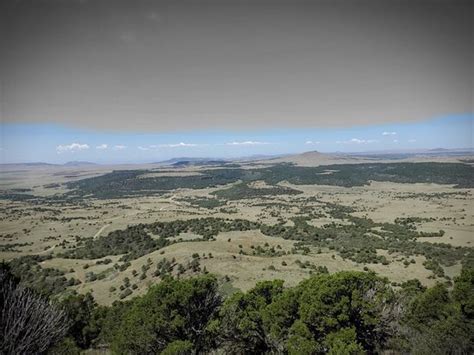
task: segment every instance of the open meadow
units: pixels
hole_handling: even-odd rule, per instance
[[[188,164],[173,165],[59,167],[55,166],[3,167],[0,178],[1,197],[0,204],[0,258],[11,263],[13,272],[21,274],[32,287],[61,296],[72,292],[91,293],[100,304],[108,305],[115,301],[141,295],[168,274],[182,278],[204,273],[217,274],[226,293],[251,289],[258,281],[281,279],[290,287],[322,270],[332,273],[343,270],[371,270],[388,279],[395,286],[411,279],[418,279],[423,285],[431,286],[440,281],[449,283],[460,271],[463,264],[472,264],[474,233],[473,167],[458,160],[427,162],[369,162],[362,160],[328,158],[309,167],[307,155],[295,162],[265,161],[257,163],[227,163],[215,166]],[[302,158],[305,164],[297,165]]]

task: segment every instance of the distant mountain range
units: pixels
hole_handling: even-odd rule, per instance
[[[210,161],[214,160],[221,160],[221,159],[201,157],[179,157],[175,158],[172,158],[167,160],[151,163],[154,164],[172,165],[174,164],[184,162],[193,163]]]
[[[76,167],[95,166],[100,165],[92,162],[82,161],[70,161],[63,164],[56,164],[41,162],[19,163],[14,163],[0,164],[1,166],[12,167],[39,167],[37,168],[46,167]]]
[[[229,161],[223,160],[196,160],[190,161],[186,160],[182,160],[176,162],[172,164],[171,165],[175,167],[182,167],[198,165],[200,166],[207,165],[224,165],[229,163]]]
[[[63,164],[63,166],[79,167],[86,166],[94,166],[99,164],[97,164],[92,162],[82,161],[70,161]]]
[[[413,155],[428,154],[457,154],[455,155],[464,154],[474,154],[474,148],[455,148],[451,149],[441,148],[435,148],[433,149],[403,149],[372,151],[366,151],[345,153],[343,154],[350,155],[375,154],[379,155],[388,154],[409,154]]]
[[[270,159],[264,159],[257,161],[262,164],[277,163],[290,163],[302,166],[310,166],[340,164],[365,163],[376,162],[386,162],[396,160],[413,161],[457,161],[464,157],[471,157],[474,153],[474,149],[453,149],[438,148],[434,149],[430,149],[387,151],[377,151],[350,153],[341,152],[331,153],[323,153],[316,151],[311,151],[299,154],[288,155]]]
[[[245,157],[231,158],[189,157],[178,157],[158,162],[135,164],[107,164],[103,165],[86,161],[70,161],[63,164],[54,164],[42,162],[16,163],[0,164],[0,166],[10,169],[15,168],[21,169],[36,168],[61,167],[72,167],[77,168],[81,167],[108,166],[127,166],[127,168],[132,168],[136,165],[142,165],[143,166],[154,165],[180,167],[204,165],[221,165],[251,162],[257,164],[291,163],[304,166],[339,164],[394,160],[411,159],[453,158],[470,157],[474,154],[474,148],[461,148],[455,149],[436,148],[432,149],[398,150],[392,150],[353,152],[348,153],[346,152],[322,153],[317,151],[312,151],[296,154],[266,155],[254,155]]]

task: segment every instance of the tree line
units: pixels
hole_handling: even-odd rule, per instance
[[[296,287],[285,287],[282,280],[263,281],[247,292],[237,292],[226,298],[222,296],[218,279],[211,274],[184,279],[168,277],[158,284],[151,286],[146,294],[126,302],[116,302],[110,307],[98,306],[91,295],[70,295],[55,304],[25,288],[12,275],[4,263],[0,269],[0,296],[3,306],[0,320],[2,336],[0,352],[4,354],[32,353],[75,354],[89,348],[106,348],[117,354],[203,354],[218,351],[229,354],[372,354],[390,351],[397,353],[436,354],[469,354],[474,352],[474,270],[464,268],[451,289],[441,283],[426,289],[416,280],[407,281],[395,289],[384,279],[371,272],[342,271],[331,275],[323,271],[301,282]],[[18,295],[22,295],[25,302],[18,302]],[[48,323],[38,321],[42,316]]]
[[[221,186],[239,181],[246,182],[262,180],[276,188],[272,193],[291,194],[296,194],[297,190],[282,189],[276,185],[284,180],[296,185],[307,184],[329,185],[347,187],[368,185],[371,181],[387,181],[399,183],[426,183],[451,184],[458,188],[469,188],[474,187],[472,176],[474,168],[468,164],[458,163],[418,162],[420,163],[372,163],[328,165],[313,167],[303,167],[286,163],[278,164],[269,167],[252,169],[232,168],[202,169],[199,175],[187,176],[175,176],[143,177],[151,170],[119,170],[99,176],[79,180],[66,183],[67,188],[73,190],[63,194],[65,198],[80,199],[91,196],[101,199],[118,198],[142,196],[153,194],[162,194],[180,188],[200,189]],[[268,195],[269,191],[252,191],[245,183],[234,188],[222,192],[219,197],[233,199],[238,199],[239,193],[250,196],[250,192]],[[35,198],[32,196],[11,193],[8,198],[17,200]]]

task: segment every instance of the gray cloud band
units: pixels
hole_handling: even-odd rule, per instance
[[[4,2],[1,22],[3,52],[0,61],[2,122],[50,122],[95,129],[138,131],[170,131],[204,129],[257,129],[295,127],[331,127],[420,120],[447,114],[472,112],[472,69],[473,55],[471,27],[472,1],[385,0],[375,1],[249,1],[233,0],[189,2],[157,1],[105,1],[38,1]]]

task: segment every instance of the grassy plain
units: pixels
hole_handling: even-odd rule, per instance
[[[295,217],[307,217],[309,225],[321,228],[332,223],[350,226],[354,222],[331,212],[327,207],[332,205],[350,209],[349,216],[371,219],[375,223],[393,223],[398,219],[416,218],[413,224],[417,231],[432,232],[445,231],[442,236],[417,237],[416,242],[441,243],[471,248],[474,234],[474,188],[457,188],[452,185],[428,183],[399,183],[384,181],[372,181],[368,185],[347,187],[331,185],[296,184],[282,181],[270,186],[266,181],[255,179],[248,184],[245,191],[265,191],[255,197],[246,195],[241,198],[220,198],[217,192],[238,186],[240,180],[228,184],[195,189],[179,188],[167,191],[120,198],[96,198],[92,196],[61,200],[61,196],[71,190],[66,183],[109,173],[117,167],[92,166],[83,168],[45,167],[1,171],[0,188],[3,194],[24,194],[39,197],[58,197],[50,200],[11,198],[0,198],[0,258],[7,261],[26,255],[52,256],[38,264],[43,268],[54,268],[63,271],[66,277],[80,280],[80,284],[66,287],[82,293],[92,292],[99,303],[109,304],[120,298],[122,285],[133,290],[129,298],[144,293],[151,284],[159,282],[162,276],[154,271],[164,258],[172,264],[171,274],[183,277],[201,272],[215,273],[225,279],[230,288],[246,290],[254,286],[257,281],[277,278],[292,286],[305,278],[319,266],[334,272],[342,270],[372,270],[396,283],[416,278],[426,285],[446,280],[425,267],[426,256],[422,254],[405,257],[403,253],[377,249],[375,254],[385,257],[388,263],[358,263],[330,248],[311,245],[303,252],[299,249],[298,241],[264,234],[259,230],[221,232],[214,239],[202,240],[201,236],[188,231],[169,238],[170,245],[130,261],[130,265],[123,270],[113,266],[122,264],[121,255],[113,255],[94,260],[64,258],[62,254],[79,246],[81,238],[99,239],[116,230],[122,230],[134,225],[209,217],[229,219],[242,219],[267,225],[294,226]],[[197,177],[210,167],[186,167],[174,170],[168,167],[139,166],[150,170],[139,179]],[[459,273],[461,265],[459,260],[452,265],[441,265],[449,279]],[[187,266],[181,274],[177,271],[179,265],[191,265],[198,258],[199,271]],[[253,169],[261,166],[242,165],[242,169]],[[103,276],[91,281],[91,273]],[[328,169],[324,174],[333,174],[334,170]],[[374,227],[375,237],[381,228]],[[291,189],[298,192],[293,194],[286,193]],[[110,258],[108,263],[99,262]]]

